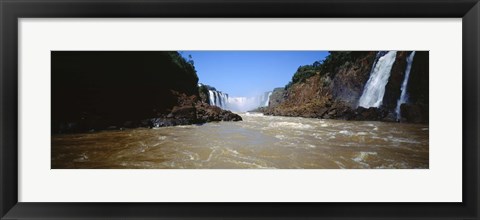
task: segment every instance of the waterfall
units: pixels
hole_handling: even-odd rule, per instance
[[[224,109],[227,109],[228,107],[228,94],[224,93],[220,93],[220,101],[221,99],[220,107]]]
[[[209,95],[210,105],[216,106],[220,108],[237,112],[244,112],[255,109],[259,107],[263,107],[268,106],[270,96],[273,92],[266,92],[260,96],[246,97],[229,97],[227,93],[220,92],[214,89],[208,89]]]
[[[216,105],[222,108],[223,107],[221,97],[218,91],[216,94],[216,100],[219,102],[215,104],[218,104]]]
[[[217,106],[221,108],[225,108],[227,107],[228,99],[228,94],[223,93],[215,90],[208,90],[209,92],[209,104],[212,105]]]
[[[264,105],[262,106],[267,107],[269,104],[271,94],[272,96],[272,91],[270,92],[268,92],[267,99]]]
[[[367,108],[374,107],[379,107],[382,103],[385,91],[385,87],[388,82],[390,75],[391,70],[396,58],[396,51],[389,51],[384,55],[378,58],[379,59],[375,62],[370,74],[370,77],[367,82],[364,88],[363,93],[359,100],[359,106]],[[378,55],[383,54],[380,51]]]
[[[407,89],[409,78],[410,73],[413,61],[414,55],[415,55],[415,51],[414,51],[406,58],[407,64],[405,72],[405,76],[403,82],[401,86],[401,93],[400,97],[397,102],[396,110],[395,110],[397,118],[398,119],[400,119],[400,113],[401,109],[400,108],[401,104],[406,103],[407,103],[408,99]]]
[[[208,104],[212,105],[215,105],[215,98],[214,91],[210,90],[209,91],[209,99],[210,103]]]

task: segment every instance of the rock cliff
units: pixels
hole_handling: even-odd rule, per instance
[[[51,53],[52,79],[52,133],[79,132],[108,129],[134,128],[142,126],[149,127],[199,123],[224,120],[241,120],[240,116],[220,109],[203,102],[199,93],[198,80],[193,64],[182,58],[178,52],[144,51],[54,51]]]
[[[386,85],[382,103],[380,107],[363,108],[358,106],[359,99],[369,78],[379,53],[372,51],[358,51],[354,52],[333,52],[321,63],[317,62],[311,65],[300,67],[284,90],[279,90],[273,93],[268,107],[261,109],[266,115],[295,116],[333,119],[362,120],[403,121],[407,122],[424,123],[428,122],[428,51],[417,51],[414,57],[407,90],[409,97],[409,102],[401,105],[401,114],[398,118],[395,111],[401,92],[401,86],[405,76],[406,64],[406,58],[412,51],[398,51]]]

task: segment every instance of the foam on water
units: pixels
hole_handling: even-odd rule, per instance
[[[368,157],[375,156],[377,155],[377,152],[359,152],[356,156],[352,158],[353,161],[357,161],[356,162],[369,167],[369,164],[367,163]]]
[[[223,122],[207,123],[201,126],[179,127],[165,127],[161,129],[127,129],[123,131],[109,131],[81,134],[66,134],[52,137],[52,168],[223,168],[314,168],[318,169],[327,168],[428,168],[428,129],[427,125],[374,122],[366,122],[344,121],[290,117],[263,116],[254,113],[242,114],[243,122]]]
[[[246,112],[245,115],[251,117],[264,117],[264,114],[263,113],[251,112]]]
[[[313,128],[313,126],[306,124],[299,123],[293,122],[273,122],[269,124],[269,127],[273,127],[275,128],[282,127],[298,129],[309,129]]]
[[[345,130],[342,130],[337,133],[339,133],[345,135],[352,135],[353,133],[349,131]]]

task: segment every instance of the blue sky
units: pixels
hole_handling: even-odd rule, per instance
[[[231,97],[248,97],[255,96],[267,91],[271,91],[273,88],[285,86],[291,79],[293,75],[299,66],[310,64],[318,60],[323,60],[329,53],[325,51],[179,51],[183,57],[188,59],[188,55],[192,56],[200,83],[206,84],[215,87],[217,90],[228,93]]]

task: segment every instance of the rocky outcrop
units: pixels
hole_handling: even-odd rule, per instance
[[[328,83],[328,81],[333,81],[332,85],[328,88],[332,90],[332,98],[336,101],[340,101],[345,103],[349,106],[353,108],[357,106],[359,98],[362,94],[365,84],[369,78],[372,67],[376,57],[376,52],[359,52],[351,52],[356,54],[349,60],[347,60],[341,64],[329,74],[332,79],[329,78],[325,83]]]
[[[314,69],[316,72],[294,83],[290,82],[282,92],[282,99],[276,102],[271,100],[275,93],[272,95],[269,107],[260,110],[268,115],[295,116],[331,119],[397,121],[397,116],[395,112],[396,106],[401,93],[401,86],[405,77],[406,59],[411,51],[399,51],[390,73],[390,77],[385,89],[382,105],[378,108],[368,108],[358,107],[358,101],[369,78],[371,70],[377,57],[377,52],[333,52],[321,65]],[[413,62],[408,86],[409,104],[402,105],[400,121],[404,122],[423,123],[428,122],[428,51],[417,51]],[[300,75],[301,66],[294,77]]]
[[[264,111],[265,114],[270,115],[295,116],[314,117],[318,117],[323,114],[324,108],[327,107],[331,99],[331,91],[326,87],[321,84],[323,80],[322,80],[320,75],[316,75],[307,79],[302,83],[293,83],[288,89],[283,92],[283,102],[273,102],[275,105],[269,105]]]
[[[204,103],[210,103],[210,99],[209,90],[210,86],[199,83],[198,86],[200,100]]]
[[[382,106],[387,109],[393,111],[396,107],[398,98],[400,97],[401,91],[401,86],[403,82],[405,76],[405,72],[407,63],[406,61],[407,57],[410,52],[402,51],[398,51],[395,61],[392,67],[389,80],[385,88],[385,92],[382,103]]]
[[[429,119],[428,114],[429,116],[429,55],[428,51],[417,51],[413,60],[408,87],[407,92],[408,90],[409,104],[417,105],[421,109],[422,115],[421,123],[427,123]],[[402,117],[407,117],[404,121],[409,121],[408,117],[403,114],[407,111],[402,111]]]
[[[370,71],[376,56],[376,52],[354,52],[349,57],[341,56],[344,61],[339,64],[339,60],[330,60],[335,64],[327,68],[318,68],[319,70],[316,74],[306,79],[302,82],[291,84],[284,92],[284,100],[275,106],[269,106],[263,113],[270,115],[296,116],[322,118],[348,118],[348,116],[356,106],[363,90],[363,86],[368,79]]]
[[[421,104],[402,104],[401,107],[401,121],[417,123],[423,123],[428,122],[428,107],[425,106]]]
[[[408,122],[421,123],[429,123],[429,56],[428,51],[417,51],[415,54],[412,65],[410,74],[409,83],[407,88],[408,94],[408,103],[402,104],[400,107],[401,110],[400,121]]]
[[[285,89],[282,87],[278,88],[276,88],[273,90],[269,100],[268,106],[271,107],[275,107],[281,103],[284,102],[286,93]]]
[[[142,51],[138,52],[102,51],[83,52],[79,51],[55,51],[51,53],[52,63],[52,133],[79,132],[98,130],[142,127],[166,126],[182,124],[202,123],[211,121],[232,120],[241,120],[240,116],[224,110],[214,108],[203,102],[199,92],[198,79],[193,64],[181,57],[178,52]]]

